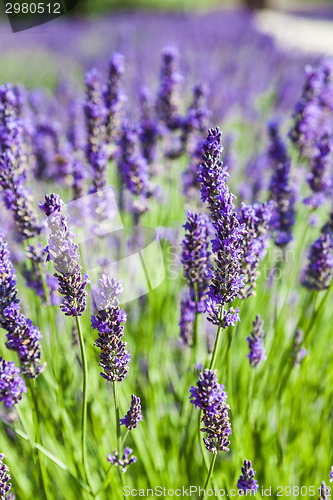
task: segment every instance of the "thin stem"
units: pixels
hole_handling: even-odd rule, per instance
[[[127,430],[126,434],[125,434],[123,439],[122,439],[121,443],[123,446],[129,433],[129,430]]]
[[[117,443],[117,447],[118,457],[120,458],[122,452],[121,449],[122,442],[121,441],[120,419],[119,412],[119,402],[118,389],[117,382],[113,380],[114,402],[116,418],[116,425]],[[123,494],[124,496],[124,489],[123,474],[122,472],[119,468],[118,471],[121,482]]]
[[[216,338],[215,340],[213,352],[209,368],[210,370],[214,370],[216,362],[218,350],[219,348],[220,340],[222,329],[221,325],[220,327],[219,325],[217,332]],[[221,308],[220,317],[221,320],[223,318],[224,308],[224,304]]]
[[[37,400],[36,395],[35,380],[28,380],[28,384],[30,391],[32,412],[33,418],[35,437],[35,441],[38,445],[41,443],[40,438],[38,411]],[[44,498],[51,498],[48,486],[48,480],[47,473],[40,455],[40,451],[36,447],[36,456],[40,473],[40,484]]]
[[[78,316],[76,316],[76,322],[79,338],[82,362],[83,374],[83,394],[82,417],[82,426],[81,445],[82,463],[84,471],[86,481],[89,486],[91,495],[92,493],[92,489],[90,481],[86,459],[86,439],[87,417],[87,402],[88,380],[88,371],[86,355],[85,351],[84,342],[80,321]]]
[[[204,490],[201,495],[200,498],[204,498],[205,494],[205,491],[211,479],[213,472],[215,464],[216,458],[216,454],[213,454],[212,460],[211,461],[210,466],[205,483],[203,489]]]

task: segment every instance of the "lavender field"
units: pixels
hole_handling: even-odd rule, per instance
[[[0,33],[2,60],[0,67],[0,327],[0,499],[123,499],[127,497],[203,498],[232,496],[330,498],[333,479],[332,281],[333,265],[333,61],[324,56],[282,51],[271,38],[256,31],[253,14],[245,10],[228,9],[200,14],[121,13],[88,19],[68,18],[14,34],[3,24]]]

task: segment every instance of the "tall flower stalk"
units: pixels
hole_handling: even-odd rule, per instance
[[[237,297],[244,285],[244,275],[242,271],[243,245],[243,239],[246,232],[244,224],[239,222],[233,202],[235,196],[230,193],[227,181],[229,175],[221,160],[221,156],[223,149],[221,141],[222,137],[221,131],[217,128],[209,130],[207,138],[203,145],[203,161],[199,168],[199,181],[201,185],[201,195],[202,201],[207,203],[215,232],[215,238],[212,242],[212,247],[215,265],[212,271],[210,286],[208,293],[209,298],[207,305],[208,319],[218,326],[218,330],[210,366],[210,370],[214,369],[222,330],[239,320],[238,310],[231,308],[227,312],[224,308]]]
[[[40,207],[48,217],[47,222],[50,231],[47,249],[48,259],[53,261],[56,272],[54,276],[58,279],[59,286],[58,291],[63,297],[63,301],[61,305],[61,310],[68,316],[72,316],[75,320],[78,333],[81,354],[83,374],[83,385],[82,424],[81,445],[82,463],[86,480],[92,492],[86,457],[87,408],[88,386],[88,369],[84,343],[84,339],[79,318],[86,309],[86,299],[87,293],[85,289],[88,282],[88,275],[82,273],[82,267],[79,261],[80,257],[78,245],[73,242],[74,236],[72,229],[69,226],[67,218],[61,214],[62,202],[57,195],[52,194],[45,197],[45,203],[41,203]]]

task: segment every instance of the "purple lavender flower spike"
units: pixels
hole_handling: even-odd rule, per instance
[[[332,242],[329,234],[322,234],[312,245],[309,252],[308,263],[307,268],[302,272],[301,279],[301,284],[309,289],[320,290],[324,290],[328,288],[332,279],[333,258],[332,251]]]
[[[217,378],[215,370],[204,369],[200,374],[196,387],[192,386],[190,390],[190,397],[191,403],[202,410],[203,414],[201,420],[204,426],[200,431],[206,433],[207,437],[203,439],[206,449],[215,455],[220,451],[229,451],[228,447],[230,443],[229,436],[231,433],[231,427],[228,414],[229,406],[226,402],[227,394],[224,390],[224,386],[219,384]]]
[[[141,409],[140,398],[132,394],[131,399],[131,406],[127,413],[123,419],[120,419],[120,425],[125,425],[128,430],[133,430],[131,429],[137,428],[139,422],[143,420],[143,415],[142,417]]]
[[[260,316],[261,315],[257,315],[255,320],[253,323],[253,330],[250,336],[247,337],[247,341],[249,346],[250,352],[248,355],[249,360],[252,367],[256,367],[260,361],[265,361],[267,358],[265,354],[265,350],[263,342],[264,338],[263,322]]]
[[[161,134],[160,128],[154,115],[153,97],[151,91],[146,86],[140,90],[140,97],[141,115],[139,127],[139,138],[143,157],[147,160],[148,164],[151,166],[154,161],[156,154],[157,141]]]
[[[137,462],[137,458],[135,456],[131,456],[133,451],[131,448],[125,447],[122,459],[119,459],[119,455],[117,450],[115,450],[113,455],[109,454],[107,456],[107,460],[112,464],[120,468],[120,470],[124,473],[126,472],[128,467],[132,464]]]
[[[162,54],[162,61],[160,77],[160,86],[156,106],[157,114],[161,122],[167,126],[170,130],[176,130],[181,124],[181,119],[178,114],[179,100],[179,86],[182,78],[178,71],[178,65],[179,55],[178,51],[175,47],[170,45],[164,48]]]
[[[18,113],[19,104],[18,100],[18,95],[14,88],[9,84],[0,87],[0,185],[2,189],[2,196],[4,200],[6,208],[12,212],[14,217],[15,222],[20,234],[23,239],[30,238],[41,232],[32,206],[30,193],[25,189],[26,165],[27,159],[23,136],[23,126]]]
[[[12,409],[15,404],[19,402],[22,398],[23,393],[27,393],[27,389],[24,381],[20,375],[20,371],[15,365],[12,361],[7,362],[0,356],[0,401],[4,402],[4,404],[7,408]]]
[[[197,197],[200,187],[198,179],[198,171],[201,164],[202,159],[202,155],[203,143],[202,137],[197,138],[195,145],[194,145],[190,154],[190,160],[187,169],[182,173],[183,187],[183,191],[186,197]]]
[[[44,368],[45,365],[40,365],[41,354],[39,341],[42,337],[39,329],[32,324],[31,320],[26,318],[20,311],[20,302],[17,297],[16,280],[15,271],[10,260],[10,255],[7,243],[0,234],[0,289],[1,293],[0,306],[0,324],[7,332],[7,337],[6,348],[17,351],[19,357],[22,374],[29,378],[34,378],[38,376]]]
[[[326,487],[326,483],[323,481],[321,485],[320,492],[320,496],[318,500],[328,500],[330,497],[330,488],[328,488]]]
[[[330,475],[329,473],[330,482],[333,482],[333,465],[331,468]]]
[[[235,308],[231,307],[228,311],[224,310],[221,317],[221,309],[219,305],[215,302],[210,299],[206,300],[206,306],[205,311],[208,315],[207,319],[214,325],[221,327],[223,330],[230,326],[235,326],[236,323],[240,321],[239,310],[241,309],[238,307]]]
[[[207,291],[209,280],[211,276],[210,265],[209,238],[210,230],[208,217],[204,214],[198,214],[188,210],[187,217],[184,227],[185,231],[185,236],[182,242],[181,260],[184,270],[184,275],[189,283],[191,289],[196,290],[197,294],[196,298],[198,302],[203,298]]]
[[[196,307],[195,300],[191,299],[189,294],[184,294],[181,300],[180,309],[180,319],[179,323],[180,331],[180,338],[184,345],[192,346],[193,340],[193,328],[195,317]]]
[[[74,235],[66,217],[62,215],[59,209],[62,203],[57,195],[52,195],[46,198],[45,204],[42,204],[42,209],[47,206],[47,212],[51,211],[49,200],[56,200],[55,208],[48,218],[47,222],[50,232],[47,249],[48,259],[54,261],[54,267],[57,272],[53,275],[57,278],[59,284],[58,291],[64,298],[61,304],[61,310],[68,316],[81,316],[86,307],[86,299],[87,293],[85,289],[89,282],[87,274],[82,274],[82,267],[79,261],[80,257],[78,249],[78,245],[73,242]]]
[[[244,459],[244,464],[241,469],[242,474],[241,475],[238,480],[237,485],[238,490],[242,490],[246,493],[249,489],[252,493],[252,490],[255,494],[258,490],[259,486],[257,480],[253,479],[256,473],[253,469],[251,461],[245,460]]]
[[[230,193],[226,182],[229,175],[220,158],[222,152],[221,131],[217,128],[209,130],[208,136],[203,146],[203,162],[199,169],[199,181],[201,185],[201,195],[202,201],[207,202],[215,231],[215,238],[212,242],[212,249],[215,256],[215,266],[211,280],[209,296],[219,307],[231,302],[237,297],[244,284],[244,277],[242,273],[243,241],[246,225],[239,222],[233,203],[234,195]]]
[[[111,57],[109,65],[109,77],[106,89],[104,92],[104,100],[107,112],[106,120],[107,138],[109,143],[116,138],[120,124],[120,118],[119,114],[121,109],[122,102],[124,101],[125,97],[124,93],[121,87],[121,80],[125,70],[125,64],[124,66],[125,59],[123,55],[115,52]]]
[[[332,84],[330,80],[330,75],[332,71],[332,65],[328,61],[324,61],[316,68],[307,65],[305,69],[305,82],[301,97],[296,104],[293,115],[294,121],[294,125],[289,134],[292,141],[299,150],[302,155],[309,158],[313,156],[316,140],[323,132],[327,125],[329,117],[329,113],[332,108],[333,101],[332,96]]]
[[[329,165],[330,154],[332,150],[332,139],[327,132],[316,142],[317,151],[311,160],[310,165],[311,170],[307,177],[307,181],[313,193],[313,194],[305,199],[304,203],[309,206],[316,208],[325,202],[326,195],[329,194],[332,185],[332,181],[330,178],[327,170]]]
[[[0,453],[0,496],[1,500],[7,500],[5,499],[9,497],[5,497],[10,491],[12,485],[8,482],[11,480],[10,473],[9,469],[7,465],[2,462],[5,457],[4,453]]]
[[[239,220],[241,224],[245,224],[246,229],[246,233],[243,240],[244,257],[242,262],[245,279],[245,286],[240,290],[239,297],[243,299],[255,294],[256,281],[260,273],[258,269],[260,262],[266,254],[266,249],[268,245],[268,231],[274,205],[273,201],[266,204],[261,204],[247,205],[243,202],[239,213]]]
[[[287,156],[285,147],[280,138],[278,131],[278,125],[276,121],[269,124],[269,133],[271,141],[271,145],[269,151],[269,155],[273,169],[273,173],[270,184],[271,199],[275,204],[270,224],[275,236],[274,242],[278,246],[284,246],[292,240],[292,228],[295,222],[295,210],[294,206],[296,199],[295,189],[291,182],[290,175],[290,161]]]
[[[136,220],[148,209],[147,200],[151,193],[150,188],[149,167],[146,159],[137,152],[136,148],[138,136],[138,132],[136,127],[131,126],[125,121],[122,126],[118,147],[118,152],[117,159],[119,175],[123,184],[135,198],[132,208]]]
[[[97,70],[93,69],[86,74],[85,82],[86,84],[86,101],[84,109],[85,113],[88,138],[88,142],[86,151],[87,159],[93,170],[93,174],[92,185],[90,189],[91,193],[96,192],[103,189],[106,185],[105,172],[108,160],[108,153],[106,147],[106,128],[105,123],[107,112],[103,98],[102,85],[100,79],[100,75]]]
[[[55,212],[60,212],[64,204],[62,200],[60,198],[58,194],[51,193],[50,195],[45,195],[45,202],[41,202],[39,203],[39,207],[45,214],[48,217]]]
[[[118,298],[122,290],[121,286],[115,286],[114,280],[112,284],[104,274],[99,282],[100,295],[109,290],[109,295],[105,301],[106,309],[98,311],[98,314],[91,317],[91,324],[93,329],[97,329],[99,333],[98,339],[95,341],[95,345],[101,349],[99,357],[100,361],[100,365],[104,371],[100,376],[109,381],[122,381],[126,376],[129,370],[129,363],[131,360],[127,350],[127,343],[121,340],[123,336],[124,324],[127,319],[127,315],[123,309],[119,307],[119,303]]]
[[[193,97],[192,102],[188,108],[186,116],[183,120],[181,127],[182,127],[182,132],[180,141],[181,143],[178,154],[174,154],[173,156],[180,156],[180,154],[185,153],[191,154],[196,145],[195,141],[198,137],[198,135],[202,136],[207,129],[208,123],[208,118],[211,114],[207,104],[208,87],[204,84],[200,83],[193,88]]]
[[[302,330],[298,329],[295,334],[294,339],[293,350],[291,356],[293,358],[295,366],[296,365],[300,365],[308,352],[304,346],[302,348],[302,344],[304,340],[304,336]]]

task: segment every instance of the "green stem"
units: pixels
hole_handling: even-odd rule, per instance
[[[35,436],[35,441],[38,445],[41,444],[40,437],[39,423],[38,412],[38,402],[36,394],[35,380],[28,380],[29,391],[31,398],[31,403],[33,419]],[[48,485],[48,479],[47,472],[44,466],[40,453],[37,447],[36,449],[36,457],[40,473],[40,484],[42,491],[43,497],[47,499],[51,498]]]
[[[118,389],[117,382],[113,380],[114,401],[116,420],[116,425],[117,443],[117,447],[118,457],[120,458],[122,452],[121,447],[122,443],[121,442],[120,418],[119,411],[119,402]],[[121,482],[123,494],[124,496],[124,488],[123,475],[122,471],[118,468],[118,471]]]
[[[128,429],[121,443],[123,446],[129,433],[129,431]]]
[[[205,483],[203,489],[204,490],[200,497],[201,499],[204,498],[205,494],[205,491],[211,479],[213,472],[215,464],[216,458],[216,454],[213,454],[213,456],[211,460],[210,466]]]
[[[219,326],[217,332],[216,338],[215,340],[213,352],[209,368],[210,370],[214,370],[216,362],[218,350],[219,350],[220,339],[222,330],[222,328],[223,327]],[[224,306],[222,306],[221,309],[220,315],[220,319],[224,318],[223,317],[224,310]]]
[[[87,402],[88,380],[88,371],[87,362],[84,344],[84,340],[81,327],[80,321],[78,316],[76,316],[76,322],[79,338],[80,348],[81,352],[83,375],[83,394],[82,417],[81,453],[82,457],[82,463],[86,481],[90,489],[90,493],[94,496],[92,492],[92,486],[91,486],[86,458],[86,440],[87,418]]]

